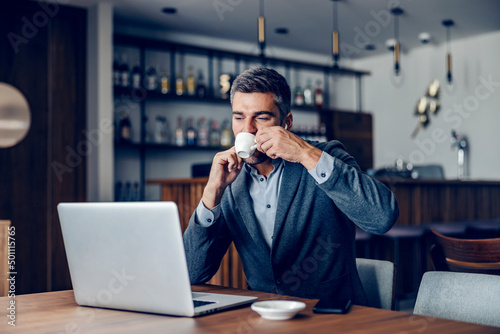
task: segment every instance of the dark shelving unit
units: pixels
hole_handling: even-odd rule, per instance
[[[371,74],[367,71],[357,70],[285,59],[271,58],[229,51],[175,43],[154,39],[114,34],[114,46],[137,48],[139,50],[141,73],[145,73],[145,56],[147,51],[155,51],[166,52],[170,54],[169,77],[171,88],[169,93],[163,94],[159,91],[148,90],[143,87],[138,88],[114,87],[114,98],[131,98],[136,100],[140,105],[141,134],[139,143],[115,143],[116,149],[133,149],[138,150],[140,162],[140,198],[144,201],[145,193],[145,176],[146,150],[168,150],[199,151],[209,150],[218,151],[224,149],[223,147],[201,147],[177,146],[169,144],[148,143],[145,138],[146,108],[147,101],[169,101],[192,102],[196,103],[229,105],[229,100],[216,96],[214,84],[214,61],[221,61],[226,58],[234,61],[234,73],[239,73],[242,62],[259,64],[270,67],[283,67],[285,71],[284,75],[290,83],[291,70],[300,71],[315,71],[323,74],[324,109],[307,106],[291,106],[295,110],[318,113],[321,119],[327,123],[327,135],[329,139],[334,139],[334,126],[329,122],[336,117],[331,116],[338,110],[329,108],[329,78],[333,75],[354,77],[357,81],[356,88],[357,104],[355,112],[362,113],[361,80],[363,76]],[[177,96],[174,91],[176,76],[176,55],[186,55],[186,54],[202,56],[208,60],[207,91],[206,97],[202,98],[186,95]]]

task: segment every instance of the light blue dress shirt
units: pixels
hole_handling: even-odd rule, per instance
[[[250,175],[249,191],[252,202],[253,209],[263,236],[270,248],[272,247],[272,242],[279,191],[282,180],[282,176],[285,163],[282,159],[276,159],[272,161],[274,168],[268,178],[259,174],[257,170],[253,167],[245,164],[245,172]],[[335,158],[325,152],[323,152],[315,168],[308,171],[318,184],[325,182],[330,176],[333,171]],[[220,216],[220,204],[210,210],[206,208],[201,200],[196,210],[196,214],[195,219],[196,223],[204,227],[208,227],[217,221]]]

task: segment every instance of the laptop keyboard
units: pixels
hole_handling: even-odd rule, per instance
[[[210,301],[194,300],[193,301],[195,309],[197,307],[198,307],[202,306],[216,303],[217,302]]]

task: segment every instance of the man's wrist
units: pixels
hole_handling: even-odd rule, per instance
[[[310,146],[303,151],[303,155],[300,162],[307,170],[311,170],[315,168],[322,155],[322,151],[319,149],[309,144],[307,145]]]
[[[219,204],[222,196],[223,192],[220,187],[211,187],[208,183],[205,188],[202,196],[202,200],[203,204],[206,208],[210,210],[212,209]]]

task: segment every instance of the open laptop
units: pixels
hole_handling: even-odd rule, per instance
[[[58,209],[65,248],[76,301],[80,305],[190,317],[207,314],[224,309],[257,301],[257,297],[201,293],[192,293],[184,250],[177,207],[174,202],[129,202],[111,203],[59,203]]]

